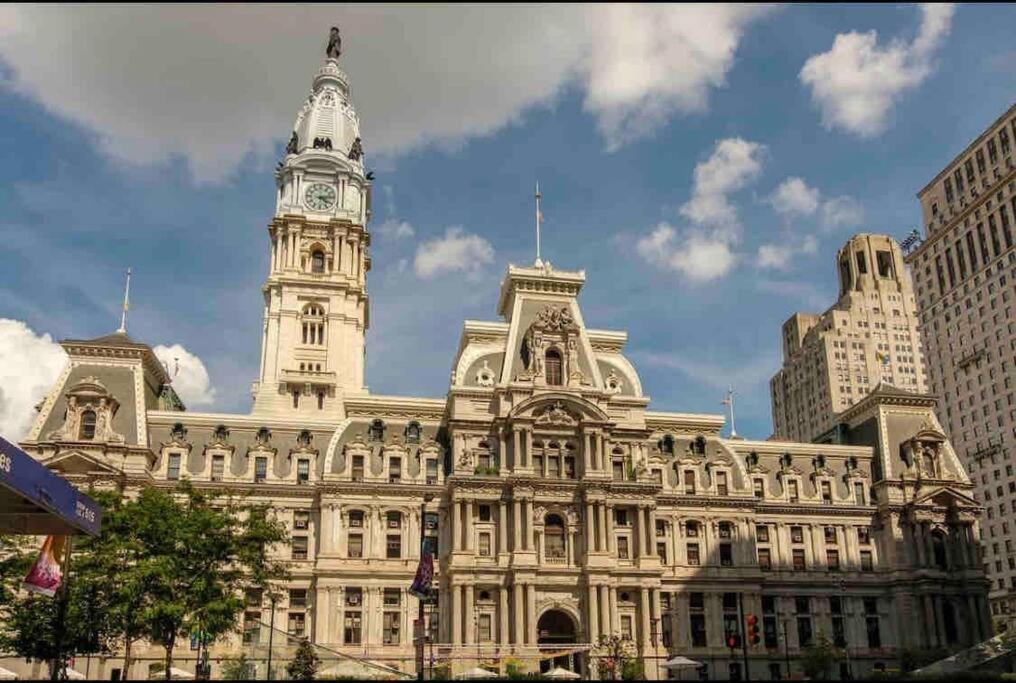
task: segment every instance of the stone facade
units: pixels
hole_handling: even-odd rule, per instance
[[[278,553],[292,561],[288,596],[273,605],[248,594],[244,636],[214,646],[212,660],[243,651],[264,662],[268,623],[317,643],[324,658],[352,655],[409,672],[416,670],[411,628],[418,604],[408,593],[425,536],[437,543],[437,604],[427,614],[434,658],[459,672],[483,660],[503,667],[513,658],[530,670],[555,663],[591,675],[600,636],[629,635],[645,659],[649,678],[666,677],[663,660],[678,653],[705,663],[712,678],[743,678],[744,655],[725,644],[747,614],[758,615],[762,641],[746,650],[752,677],[799,675],[801,649],[821,632],[847,645],[842,674],[861,676],[877,666],[894,666],[902,649],[971,644],[990,635],[985,585],[976,545],[978,506],[970,496],[971,485],[924,395],[882,388],[845,412],[834,444],[723,439],[723,416],[652,411],[636,369],[624,354],[627,333],[587,327],[577,300],[585,274],[551,267],[508,267],[497,305],[499,321],[465,321],[445,398],[373,396],[362,383],[362,332],[366,327],[367,211],[365,202],[339,216],[343,182],[370,192],[359,151],[351,161],[338,125],[356,118],[327,111],[319,125],[317,88],[346,82],[330,59],[295,127],[296,138],[279,174],[279,210],[269,229],[273,258],[268,279],[262,368],[251,415],[185,412],[151,349],[120,334],[83,342],[63,341],[70,363],[43,404],[24,449],[80,486],[171,487],[186,476],[200,487],[227,488],[270,503],[293,537]],[[140,647],[135,678],[163,656],[160,647]],[[90,675],[105,678],[119,662],[111,658],[88,663]],[[313,168],[325,190],[299,194]],[[93,410],[103,429],[82,428],[82,410]],[[181,652],[177,666],[192,670],[194,653]],[[6,661],[4,667],[24,670],[24,662]]]
[[[1016,247],[1016,104],[995,121],[918,193],[924,225],[925,241],[907,255],[907,263],[912,268],[932,390],[943,399],[938,411],[976,487],[975,495],[986,508],[982,524],[986,569],[992,584],[992,610],[1001,625],[1016,617],[1016,553],[1012,545],[1016,536],[1016,476],[1012,467],[1016,456],[1016,404],[1014,400],[1014,352],[1016,348]]]
[[[770,382],[775,436],[780,438],[808,441],[836,425],[836,415],[859,401],[881,382],[919,393],[927,392],[925,366],[920,339],[914,294],[899,246],[889,236],[861,234],[852,237],[838,252],[837,262],[840,284],[839,300],[822,315],[796,313],[783,324],[783,367]]]

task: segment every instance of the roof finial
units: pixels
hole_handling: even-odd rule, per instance
[[[126,334],[126,323],[129,304],[129,290],[131,274],[131,269],[129,266],[126,272],[126,279],[125,292],[123,302],[121,321],[120,326],[117,332],[122,334]]]
[[[739,438],[736,432],[734,416],[734,397],[735,393],[731,385],[730,386],[725,398],[720,402],[725,405],[728,406],[731,426],[730,433],[728,438],[735,439]]]
[[[539,268],[543,266],[540,247],[541,238],[540,231],[542,218],[542,213],[540,209],[540,205],[541,195],[539,189],[538,180],[536,184],[535,197],[536,213],[535,217],[536,237],[536,255],[535,266]]]

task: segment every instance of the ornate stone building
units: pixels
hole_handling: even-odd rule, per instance
[[[585,275],[551,267],[508,267],[497,304],[497,322],[465,321],[445,398],[377,396],[363,388],[370,191],[345,74],[331,56],[317,74],[278,174],[278,209],[269,226],[271,268],[266,285],[261,369],[251,415],[185,412],[150,348],[118,333],[90,341],[64,341],[70,362],[44,403],[23,448],[82,486],[170,487],[185,476],[201,487],[229,487],[270,503],[291,532],[291,543],[278,551],[293,562],[287,597],[275,604],[249,594],[243,636],[213,648],[213,660],[239,650],[263,658],[269,621],[292,634],[309,636],[326,659],[352,655],[411,673],[416,669],[412,627],[418,601],[408,593],[425,536],[437,545],[437,606],[428,612],[434,661],[459,671],[482,662],[504,667],[511,658],[532,669],[557,663],[589,675],[596,666],[600,636],[629,636],[644,657],[649,678],[667,677],[660,663],[677,653],[705,663],[709,677],[732,678],[778,678],[800,672],[799,653],[822,632],[848,648],[840,673],[856,676],[896,662],[902,649],[973,643],[990,635],[984,581],[975,543],[978,506],[970,497],[971,486],[924,395],[879,390],[844,413],[837,444],[721,439],[722,416],[653,411],[636,369],[625,355],[626,332],[588,328],[577,300]],[[740,631],[746,614],[758,615],[761,641],[743,651],[727,648],[727,634]],[[142,651],[135,677],[163,656],[154,646]],[[91,676],[109,676],[119,659],[92,662]],[[184,652],[177,666],[192,669]]]

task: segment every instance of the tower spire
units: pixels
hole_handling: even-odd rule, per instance
[[[129,266],[126,272],[126,279],[125,290],[122,309],[121,321],[120,326],[117,332],[122,334],[126,334],[126,324],[129,305],[129,290],[131,274],[131,269]]]
[[[540,208],[541,193],[540,193],[538,181],[537,180],[535,192],[535,203],[536,211],[535,216],[536,238],[536,258],[535,263],[536,267],[542,267],[543,263],[541,259],[541,236],[540,231],[542,218],[542,214]]]

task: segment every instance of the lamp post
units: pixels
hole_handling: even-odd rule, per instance
[[[425,630],[425,605],[426,601],[423,596],[418,596],[418,611],[417,618],[420,630],[414,629],[414,635],[417,641],[417,681],[424,681],[424,645],[425,633],[429,633],[429,629]],[[421,561],[424,554],[427,550],[425,533],[427,509],[427,503],[434,499],[434,494],[426,493],[423,497],[420,510],[420,545]],[[433,643],[431,639],[431,674],[433,674]]]
[[[789,653],[788,625],[790,620],[786,615],[780,615],[780,619],[783,627],[785,662],[787,679],[790,680],[791,676],[791,669]]]
[[[651,620],[651,637],[653,649],[653,657],[655,664],[656,679],[659,680],[660,676],[660,671],[659,656],[657,648],[657,636],[659,632],[660,617],[653,617]]]
[[[273,680],[271,665],[272,665],[274,626],[277,596],[273,590],[270,596],[271,604],[270,624],[268,649],[266,669],[266,680]]]

